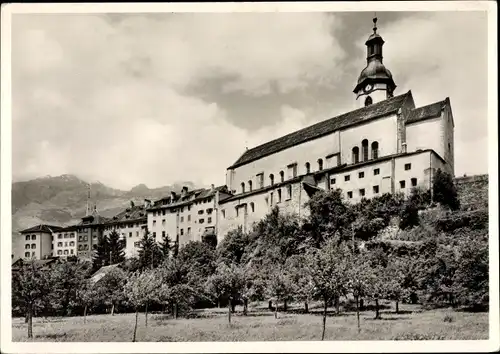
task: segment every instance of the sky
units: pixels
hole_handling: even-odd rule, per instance
[[[142,183],[151,188],[189,180],[199,185],[225,184],[225,171],[245,150],[288,133],[356,108],[353,91],[358,75],[366,64],[365,40],[372,32],[372,12],[315,13],[203,13],[107,14],[13,14],[12,20],[12,169],[14,182],[49,175],[74,174],[88,181],[99,181],[114,188],[127,189]],[[384,38],[384,64],[392,73],[397,86],[395,96],[411,89],[417,107],[450,97],[455,125],[455,175],[488,173],[487,12],[382,12],[377,14],[379,34]]]

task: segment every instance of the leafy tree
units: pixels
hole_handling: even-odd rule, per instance
[[[76,290],[76,298],[79,303],[83,304],[84,308],[84,323],[86,322],[86,318],[88,309],[93,307],[98,299],[98,294],[96,290],[93,285],[92,281],[89,279],[85,279]]]
[[[51,293],[51,302],[56,309],[61,309],[63,314],[68,315],[70,314],[71,308],[75,306],[77,302],[77,291],[86,278],[90,275],[90,267],[88,263],[83,261],[71,261],[63,260],[54,266],[49,274],[53,285]]]
[[[433,192],[433,200],[436,202],[446,206],[453,210],[458,210],[460,207],[460,203],[458,198],[458,194],[451,175],[438,169],[434,175],[432,188]]]
[[[23,312],[27,314],[28,330],[28,338],[33,338],[33,322],[32,320],[37,302],[45,298],[50,294],[52,285],[50,280],[50,276],[48,270],[44,269],[34,261],[23,263],[19,269],[19,270],[13,272],[12,293],[12,300],[20,307]]]
[[[149,232],[147,227],[141,239],[139,247],[137,260],[138,264],[138,269],[143,270],[147,268],[154,269],[162,263],[163,259],[162,255],[158,246],[153,236]]]
[[[240,226],[235,229],[228,232],[227,234],[218,246],[217,253],[218,261],[223,262],[227,264],[235,263],[240,264],[245,253],[245,248],[249,245],[250,241],[247,234],[244,233],[242,227]]]
[[[328,239],[337,236],[343,236],[344,231],[350,224],[352,216],[350,215],[348,207],[345,203],[340,189],[317,192],[306,204],[311,209],[306,228],[309,232],[311,245],[317,249],[323,242]]]
[[[228,320],[231,324],[231,314],[233,311],[233,304],[240,298],[244,285],[244,280],[245,278],[243,269],[235,264],[227,265],[221,262],[217,267],[216,272],[208,278],[208,284],[217,284],[220,294],[228,300]]]
[[[215,271],[216,265],[216,257],[214,249],[206,243],[198,241],[190,241],[180,249],[178,256],[179,261],[189,266],[190,270],[195,273],[198,273],[199,276],[205,279]]]
[[[96,272],[98,270],[102,267],[109,265],[110,257],[109,258],[110,249],[108,237],[106,235],[100,234],[98,238],[98,242],[95,250],[93,256],[93,263],[92,272]]]
[[[306,264],[307,259],[305,255],[301,254],[299,255],[295,255],[291,257],[287,260],[286,266],[289,271],[291,281],[293,288],[293,296],[296,300],[304,302],[304,309],[307,314],[309,311],[309,302],[313,299],[314,293],[314,284],[310,275],[310,274],[304,264]]]
[[[98,279],[94,286],[95,291],[100,302],[106,305],[111,307],[111,315],[114,315],[115,306],[120,304],[125,299],[123,294],[123,290],[126,280],[128,276],[123,270],[118,267],[116,267],[108,271],[101,279]]]
[[[217,236],[214,234],[210,234],[202,236],[202,242],[206,244],[214,250],[216,249],[217,245]]]
[[[347,293],[349,263],[346,261],[348,252],[346,247],[337,245],[335,240],[331,239],[324,244],[322,248],[315,250],[311,250],[307,255],[305,266],[314,285],[314,290],[316,297],[321,299],[324,305],[323,318],[323,323],[322,340],[324,340],[326,325],[326,317],[328,304],[336,298],[343,296]]]
[[[281,301],[285,302],[291,299],[293,292],[293,284],[291,280],[290,276],[283,266],[277,266],[269,272],[266,278],[266,293],[268,297],[275,303],[275,318],[277,318],[278,308],[280,300]]]
[[[108,239],[109,255],[109,265],[121,263],[125,260],[125,256],[124,252],[126,239],[120,239],[120,236],[116,230],[113,230],[110,234]]]
[[[143,306],[145,306],[145,311],[146,325],[147,327],[147,304],[157,296],[157,289],[161,284],[158,280],[158,274],[153,270],[146,270],[141,273],[137,272],[133,274],[124,286],[123,293],[126,297],[128,301],[135,309],[135,322],[132,342],[136,342],[136,337],[139,309]]]

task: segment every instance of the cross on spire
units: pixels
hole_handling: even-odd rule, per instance
[[[377,28],[376,24],[377,22],[376,12],[375,12],[373,20],[374,27],[373,28],[374,34],[376,34]]]

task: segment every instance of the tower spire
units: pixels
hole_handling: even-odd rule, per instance
[[[373,28],[374,34],[376,34],[377,28],[377,24],[376,26],[377,21],[376,12],[375,12],[373,20],[374,27]]]
[[[91,205],[90,207],[91,193],[91,186],[89,183],[88,185],[87,201],[86,208],[86,216],[88,216],[90,215],[90,211]]]

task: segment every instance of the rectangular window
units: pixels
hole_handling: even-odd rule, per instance
[[[270,204],[272,207],[273,203],[273,194],[271,191],[270,196]]]
[[[154,239],[156,239],[156,232],[153,232],[152,234]]]
[[[212,222],[212,218],[210,217],[208,217],[207,222],[210,223]]]
[[[162,237],[163,239],[166,235],[166,232],[164,231],[162,231]]]
[[[199,219],[199,223],[202,224],[204,223],[204,219]]]
[[[223,209],[222,208],[221,213],[223,218],[225,218],[225,210]]]
[[[155,226],[156,226],[156,220],[153,220],[153,221],[152,225]]]
[[[135,243],[134,241],[134,247],[138,248],[139,246],[140,248],[140,241],[136,241]]]
[[[236,217],[240,216],[239,215],[239,210],[236,206],[235,211],[236,209]]]
[[[380,174],[380,170],[381,169],[377,168],[375,169],[374,170],[374,175],[379,175]]]
[[[400,184],[400,188],[403,189],[405,188],[405,181],[403,180],[399,182]]]
[[[180,217],[180,222],[183,222],[184,221],[184,217]]]
[[[408,164],[405,164],[404,168],[406,169],[404,170],[411,170],[411,163],[406,163]]]
[[[59,239],[63,238],[63,236],[64,235],[60,234],[58,236]]]
[[[358,177],[361,178],[359,179],[364,178],[364,172],[359,172]]]
[[[263,173],[259,173],[258,175],[257,173],[257,181],[259,188],[263,188],[264,186],[264,175]]]
[[[359,192],[361,197],[365,196],[365,189],[360,189]]]
[[[136,237],[139,237],[139,231],[136,231]]]
[[[166,215],[166,210],[162,210],[162,214],[163,216]]]
[[[132,236],[132,232],[129,232],[129,238],[133,237]]]
[[[352,198],[353,196],[353,195],[352,191],[348,191],[347,194],[348,198]]]
[[[166,222],[166,221],[164,218],[162,221],[162,225],[164,226]]]
[[[378,194],[379,192],[379,186],[377,185],[378,186],[373,186],[373,192],[374,194]]]
[[[411,183],[412,187],[416,187],[417,185],[417,180],[416,178],[412,178],[411,181]]]
[[[182,229],[180,229],[180,235],[183,235],[184,234],[184,230]]]
[[[70,252],[71,255],[75,254],[74,253],[73,249],[71,249]]]
[[[332,185],[336,184],[336,178],[331,178],[330,181],[331,186]]]
[[[188,227],[187,232],[188,235],[191,235],[191,229],[192,228]]]
[[[344,179],[346,180],[344,181],[349,181],[350,179],[350,175],[345,175]]]
[[[203,210],[199,210],[198,213],[200,215],[201,215],[205,212]]]
[[[282,194],[281,193],[281,189],[278,189],[277,194],[278,192],[278,199],[277,203],[280,203],[281,202],[281,198]]]

